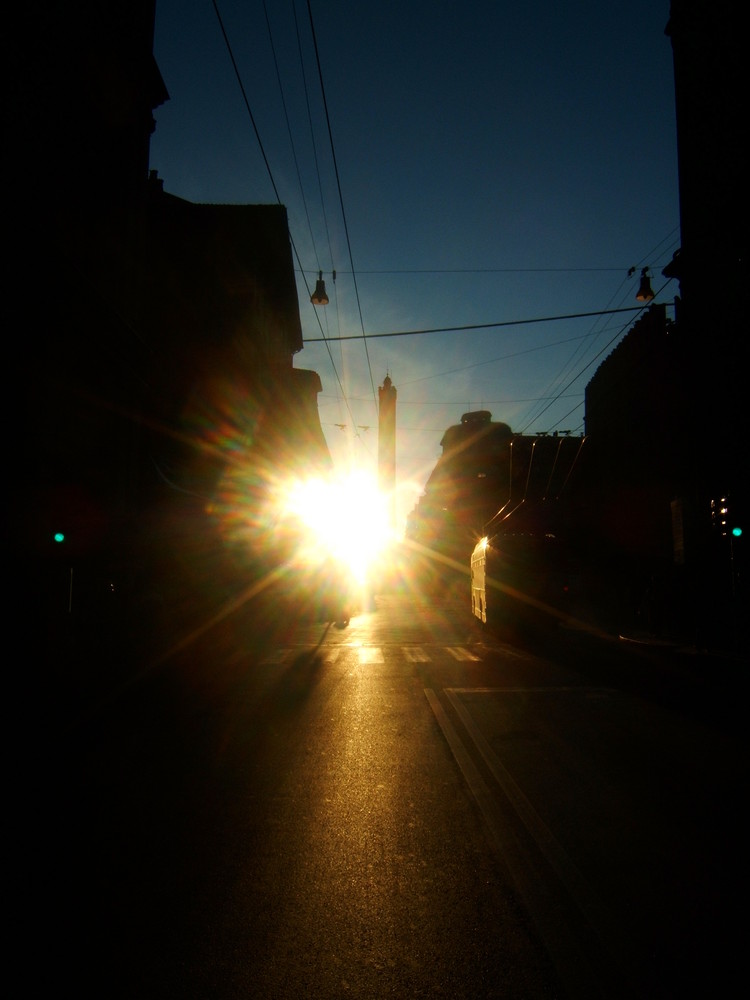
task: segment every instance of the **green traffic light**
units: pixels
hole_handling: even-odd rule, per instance
[[[60,543],[64,542],[65,538],[65,534],[59,531],[54,534],[53,538],[56,543]]]
[[[744,530],[740,527],[735,527],[732,529],[732,533],[733,537],[738,538],[742,535],[743,531]]]

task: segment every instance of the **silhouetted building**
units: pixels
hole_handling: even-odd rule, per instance
[[[725,368],[738,344],[746,293],[747,256],[746,249],[747,185],[745,156],[739,137],[740,123],[747,119],[747,103],[743,61],[744,33],[737,30],[737,5],[726,2],[707,4],[701,0],[672,0],[666,31],[673,50],[681,239],[681,249],[672,267],[679,280],[683,309],[679,319],[687,324],[688,331],[709,364]]]
[[[733,522],[742,528],[746,501],[746,437],[740,405],[745,393],[740,340],[744,327],[746,194],[744,152],[737,138],[737,122],[744,120],[745,90],[740,71],[740,37],[732,4],[707,5],[699,0],[672,0],[667,30],[674,56],[681,247],[663,273],[680,281],[673,323],[662,305],[649,308],[597,370],[586,388],[586,444],[565,512],[569,530],[588,569],[588,585],[615,624],[637,622],[679,629],[685,638],[708,643],[738,643],[741,638],[737,624],[747,617],[747,592],[743,581],[745,538],[732,539],[730,530],[719,530],[717,510],[729,508]],[[491,477],[509,461],[500,452],[519,439],[507,435],[482,472],[482,437],[494,425],[468,414],[478,427],[455,427],[446,432],[443,453],[407,526],[410,535],[439,550],[446,537],[460,538],[482,521],[483,490],[501,489],[497,495],[507,515],[506,486]],[[456,448],[453,460],[446,453],[446,441]]]
[[[153,56],[155,0],[73,1],[65,4],[44,0],[19,14],[19,43],[8,56],[14,87],[10,126],[18,167],[10,211],[9,314],[16,341],[11,460],[15,485],[11,502],[9,550],[15,555],[21,605],[82,615],[91,593],[108,594],[113,586],[137,599],[156,587],[163,595],[194,583],[217,601],[230,584],[220,558],[228,521],[257,524],[270,480],[296,468],[331,463],[317,412],[318,375],[292,366],[302,340],[286,209],[281,205],[195,205],[170,195],[148,168],[154,109],[170,98]],[[257,569],[248,548],[243,569],[243,586]]]
[[[737,121],[744,119],[745,90],[740,72],[740,38],[731,4],[707,5],[696,0],[672,0],[666,32],[673,49],[674,66],[681,246],[663,275],[679,279],[674,324],[667,320],[663,307],[651,307],[598,369],[586,389],[586,429],[590,442],[587,485],[593,544],[623,584],[623,602],[637,610],[646,594],[660,604],[663,626],[677,628],[700,643],[738,643],[737,623],[745,614],[747,598],[742,578],[744,562],[743,539],[735,543],[715,532],[710,515],[719,498],[726,498],[739,525],[746,505],[744,416],[740,411],[744,390],[740,348],[746,284],[744,155],[737,139]]]

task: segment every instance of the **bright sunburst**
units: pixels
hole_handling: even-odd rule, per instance
[[[311,559],[318,559],[332,556],[347,568],[355,582],[363,584],[371,567],[393,540],[387,499],[379,489],[375,478],[363,471],[351,471],[345,475],[294,481],[286,489],[283,501],[287,513],[297,518],[308,532],[305,546]]]

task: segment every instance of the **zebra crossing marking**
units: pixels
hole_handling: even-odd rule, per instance
[[[335,644],[320,646],[316,653],[324,662],[335,663],[345,651],[350,650],[355,652],[360,664],[384,664],[383,646]],[[268,653],[260,662],[269,665],[284,665],[301,652],[303,647],[281,647]],[[432,662],[435,658],[435,652],[429,652],[420,646],[398,646],[406,662],[421,663]],[[481,658],[466,647],[458,646],[441,646],[434,649],[446,651],[457,661],[480,662]]]
[[[450,654],[457,660],[462,661],[478,661],[480,658],[464,647],[445,647]]]
[[[368,646],[362,646],[357,649],[358,658],[361,665],[368,664],[382,664],[384,661],[382,650],[380,647]]]

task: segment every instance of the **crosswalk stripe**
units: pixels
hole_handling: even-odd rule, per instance
[[[382,664],[384,661],[382,650],[378,647],[374,647],[362,646],[357,649],[360,664],[366,664],[375,663]]]
[[[478,661],[480,658],[463,647],[445,647],[450,654],[457,660],[462,661]]]
[[[281,647],[268,653],[260,662],[269,665],[282,665],[288,662],[302,651],[298,648]],[[358,646],[354,649],[360,664],[384,663],[383,648],[376,646]],[[427,652],[422,646],[403,646],[399,648],[406,662],[433,662],[436,653]],[[348,650],[354,647],[344,644],[333,644],[320,647],[317,653],[324,662],[334,663]],[[456,661],[480,661],[481,657],[475,654],[465,647],[436,647],[436,649],[448,652]]]

